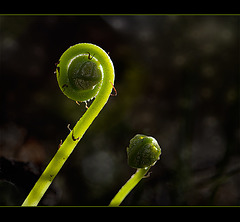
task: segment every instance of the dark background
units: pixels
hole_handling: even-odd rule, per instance
[[[162,149],[161,159],[151,169],[152,173],[150,177],[141,181],[124,201],[121,205],[240,205],[240,147],[239,106],[240,16],[161,16],[0,16],[0,103],[0,205],[21,205],[23,201],[41,173],[56,152],[61,139],[65,139],[69,132],[67,124],[72,128],[85,111],[85,104],[80,106],[63,95],[59,88],[54,74],[55,64],[66,49],[75,44],[85,42],[97,44],[110,54],[115,67],[117,97],[112,97],[88,130],[58,175],[39,205],[108,205],[112,198],[135,171],[127,165],[126,150],[130,140],[135,134],[140,133],[153,136],[157,139]]]

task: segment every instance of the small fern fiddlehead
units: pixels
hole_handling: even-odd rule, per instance
[[[156,162],[160,157],[161,153],[161,149],[156,139],[150,136],[147,136],[140,134],[135,135],[130,141],[129,147],[127,149],[128,163],[130,167],[137,168],[136,174],[132,175],[131,177],[115,196],[110,203],[109,206],[119,206],[121,203],[132,189],[139,183],[141,179],[149,176],[145,176],[146,174],[149,170]]]
[[[130,140],[130,143],[128,149],[127,147],[128,165],[134,168],[143,168],[148,167],[154,165],[156,161],[160,158],[161,150],[161,149],[157,142],[155,138],[148,136],[143,135],[138,133],[135,137]]]

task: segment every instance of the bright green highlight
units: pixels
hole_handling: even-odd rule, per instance
[[[102,109],[108,100],[112,90],[112,84],[114,84],[114,68],[111,60],[107,53],[102,49],[95,45],[86,43],[82,43],[73,46],[68,49],[62,56],[59,63],[56,72],[58,80],[59,85],[64,94],[67,94],[68,90],[73,94],[72,99],[78,101],[83,101],[91,99],[95,97],[94,101],[77,123],[58,150],[53,158],[50,162],[41,176],[25,200],[22,206],[36,206],[39,202],[46,191],[51,184],[53,180],[60,170],[65,162],[68,158],[81,138]],[[71,85],[68,78],[68,71],[69,65],[74,58],[82,55],[90,61],[94,60],[97,64],[98,62],[101,66],[102,72],[102,79],[98,90],[93,89],[94,93],[89,92],[84,92],[82,97],[86,100],[79,100],[78,94],[82,93],[74,89],[70,89]],[[90,52],[90,58],[95,57],[92,59],[88,59],[89,54]],[[68,86],[63,87],[64,84],[67,84]],[[69,94],[66,96],[71,97]]]

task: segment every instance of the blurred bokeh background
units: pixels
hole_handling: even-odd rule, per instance
[[[61,139],[65,139],[69,132],[67,124],[72,128],[85,111],[85,104],[80,106],[63,95],[59,88],[54,74],[55,64],[66,49],[75,44],[85,42],[97,44],[109,53],[115,66],[117,97],[112,97],[88,130],[58,175],[39,205],[108,205],[112,198],[135,171],[127,165],[126,150],[130,140],[135,134],[140,133],[153,136],[157,139],[162,149],[161,158],[151,170],[151,177],[144,179],[127,197],[121,205],[235,205],[240,205],[240,142],[239,99],[240,25],[240,16],[70,16],[53,16],[0,16],[0,155],[0,205],[20,205],[58,148]]]

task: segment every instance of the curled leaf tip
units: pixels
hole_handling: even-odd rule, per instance
[[[96,97],[98,93],[102,86],[104,76],[104,72],[108,72],[109,70],[113,70],[112,62],[110,58],[104,50],[98,46],[90,43],[81,43],[73,46],[67,49],[62,55],[59,60],[56,64],[56,70],[57,80],[60,88],[65,95],[69,98],[75,101],[87,101],[92,99]],[[110,65],[106,67],[106,63]],[[103,66],[102,62],[105,64]]]

